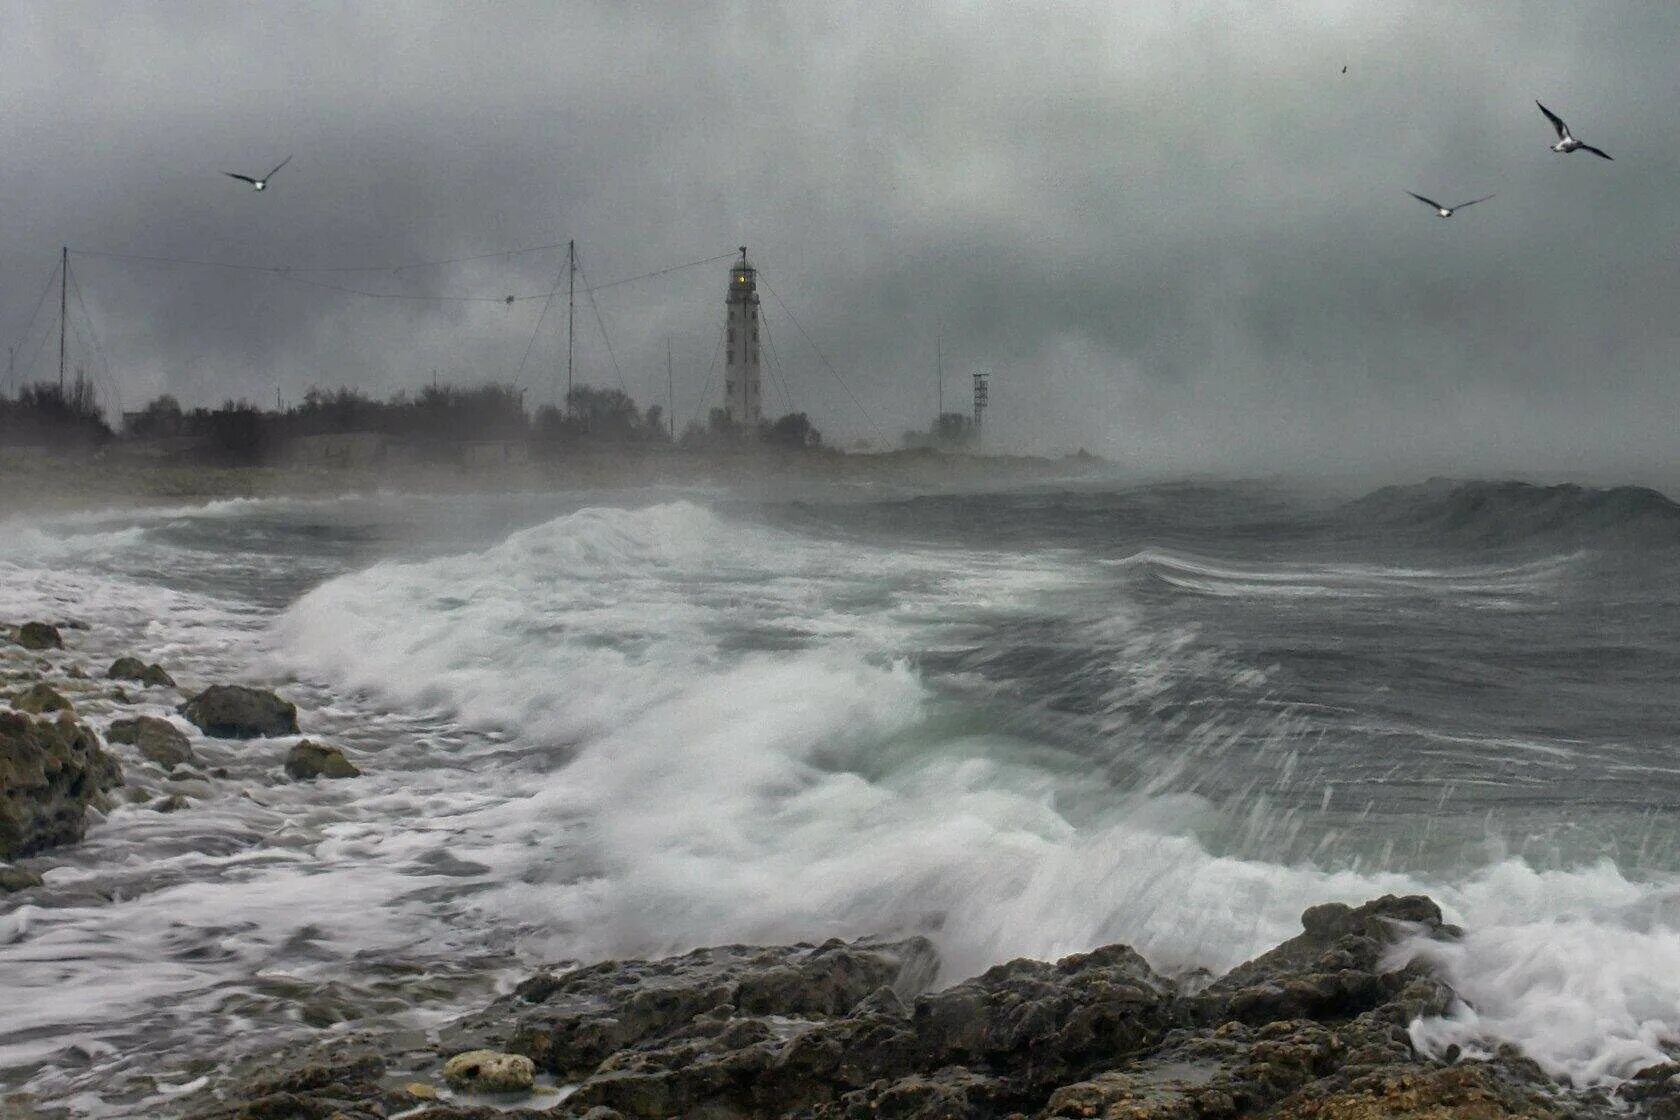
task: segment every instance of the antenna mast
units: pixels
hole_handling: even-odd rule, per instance
[[[58,387],[61,399],[65,386],[66,354],[67,279],[67,245],[61,248],[61,319]]]
[[[936,431],[938,419],[944,415],[943,398],[942,345],[942,332],[936,343],[936,365],[938,389],[937,396]]]
[[[671,438],[674,444],[675,438],[675,414],[674,391],[674,380],[672,370],[671,343],[668,336],[667,343],[668,402],[669,406],[669,423]]]
[[[573,385],[574,330],[575,318],[575,239],[568,242],[568,321],[567,344],[567,393],[565,405],[568,414],[571,406]]]

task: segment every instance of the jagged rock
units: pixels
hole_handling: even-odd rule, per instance
[[[1560,1107],[1562,1103],[1504,1078],[1496,1067],[1478,1063],[1444,1068],[1395,1070],[1369,1077],[1349,1089],[1325,1093],[1309,1089],[1284,1101],[1269,1115],[1279,1120],[1559,1120],[1582,1113]]]
[[[140,716],[135,718],[114,721],[109,728],[106,735],[110,742],[137,746],[142,756],[172,771],[178,765],[197,763],[186,735],[166,719],[148,716]]]
[[[56,626],[43,622],[34,621],[24,623],[19,629],[17,637],[18,644],[31,650],[63,649],[63,641],[59,630]]]
[[[191,802],[184,796],[177,794],[172,794],[147,804],[147,808],[160,813],[173,813],[190,807]]]
[[[1460,931],[1444,923],[1438,906],[1425,896],[1389,896],[1365,903],[1357,909],[1336,902],[1311,908],[1302,915],[1303,933],[1221,977],[1203,991],[1197,1001],[1204,1020],[1232,1019],[1252,1023],[1311,1018],[1350,1018],[1394,996],[1421,973],[1418,969],[1384,974],[1380,962],[1397,939],[1414,932],[1442,938],[1458,937]]]
[[[46,682],[37,682],[29,688],[13,696],[12,703],[17,710],[33,714],[56,712],[74,713],[74,709],[70,701]]]
[[[815,1111],[816,1120],[876,1120],[880,1118],[924,1118],[928,1120],[978,1120],[1007,1114],[1018,1095],[1007,1082],[958,1066],[952,1066],[927,1074],[916,1074],[890,1081],[881,1080],[865,1088],[844,1094],[837,1104],[819,1106]]]
[[[0,894],[12,893],[44,884],[43,878],[37,873],[16,867],[0,867]]]
[[[322,777],[333,779],[357,777],[362,772],[348,760],[340,748],[305,739],[293,746],[286,757],[284,768],[288,776],[299,781]]]
[[[1172,1005],[1175,989],[1130,948],[1116,945],[1063,959],[1055,964],[1020,959],[996,967],[971,980],[917,1000],[914,1014],[915,1034],[925,1062],[935,1065],[958,1063],[1018,1067],[1019,1074],[1034,1084],[1063,1079],[1094,1059],[1132,1052],[1154,1043],[1181,1020]]]
[[[894,942],[870,940],[772,948],[740,946],[705,949],[660,961],[617,961],[584,967],[561,976],[541,975],[526,981],[482,1013],[466,1018],[443,1037],[452,1050],[490,1048],[527,1055],[542,1069],[570,1079],[586,1076],[616,1051],[670,1039],[708,1013],[729,1018],[740,1003],[765,1013],[772,994],[777,1001],[775,1013],[788,1019],[843,1015],[884,984],[910,994],[927,986],[937,969],[937,954],[923,937]],[[715,1021],[704,1029],[719,1030]]]
[[[120,765],[103,750],[95,733],[65,714],[51,721],[9,711],[0,711],[0,858],[13,858],[81,839],[86,830],[86,807],[105,790],[122,785]]]
[[[527,1092],[533,1087],[535,1070],[534,1064],[529,1057],[486,1050],[475,1050],[456,1055],[447,1061],[442,1072],[447,1083],[456,1090],[497,1094]]]
[[[179,706],[178,710],[206,734],[214,737],[241,739],[278,736],[299,733],[296,706],[270,691],[235,685],[219,685],[208,688]]]
[[[1608,1119],[1634,1106],[1666,1118],[1680,1101],[1680,1064],[1630,1082],[1621,1100],[1551,1085],[1536,1064],[1505,1048],[1486,1061],[1443,1065],[1412,1051],[1407,1024],[1453,1003],[1452,991],[1422,964],[1382,973],[1387,950],[1406,931],[1455,937],[1428,899],[1388,897],[1357,907],[1315,907],[1303,916],[1304,933],[1209,984],[1202,977],[1181,987],[1158,975],[1130,948],[1112,946],[1050,964],[1018,959],[939,992],[924,992],[938,965],[931,945],[920,938],[770,948],[735,946],[700,950],[663,961],[620,961],[532,977],[484,1011],[443,1030],[443,1053],[481,1062],[483,1049],[579,1084],[551,1114],[595,1120],[689,1117],[707,1120],[1162,1120],[1401,1120]],[[424,1106],[427,1120],[477,1120],[479,1109],[373,1084],[374,1078],[335,1075],[319,1084],[216,1089],[218,1116],[377,1116]],[[404,1073],[434,1068],[409,1052]],[[451,1084],[482,1089],[481,1074]]]

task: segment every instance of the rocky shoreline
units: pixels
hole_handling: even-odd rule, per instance
[[[191,694],[183,693],[165,667],[127,655],[117,657],[101,675],[92,675],[66,647],[66,636],[81,628],[78,623],[30,621],[17,626],[0,625],[0,862],[0,886],[0,896],[40,886],[43,880],[29,858],[82,840],[91,814],[109,813],[118,798],[166,813],[185,807],[191,798],[214,795],[213,781],[229,777],[223,768],[203,766],[184,727],[194,728],[201,737],[244,742],[299,735],[296,707],[270,691],[239,685],[211,685]],[[292,781],[356,776],[359,771],[338,747],[299,738],[277,762]],[[181,721],[129,709],[168,705]],[[100,711],[103,727],[78,709],[78,703]]]
[[[1301,934],[1222,976],[1161,974],[1129,947],[1117,944],[1051,962],[1015,960],[942,988],[937,947],[923,937],[777,946],[716,946],[661,960],[622,960],[535,973],[485,1008],[427,1032],[338,1031],[255,1058],[228,1056],[178,1096],[160,1096],[145,1113],[208,1120],[452,1120],[529,1117],[863,1120],[977,1120],[1072,1117],[1130,1120],[1450,1118],[1680,1117],[1680,1064],[1657,1065],[1614,1087],[1561,1086],[1513,1048],[1488,1040],[1488,1053],[1426,1052],[1416,1044],[1418,1020],[1450,1012],[1458,996],[1409,946],[1461,937],[1430,898],[1384,896],[1356,908],[1332,902],[1305,911]],[[296,707],[272,692],[229,683],[182,691],[166,667],[124,655],[95,677],[76,660],[74,625],[37,622],[0,629],[0,899],[20,904],[52,887],[39,873],[50,850],[74,843],[118,798],[165,813],[217,792],[216,743],[260,754],[280,782],[352,777],[359,771],[341,749],[301,737]],[[27,1100],[0,1101],[0,1115],[30,1114]]]
[[[779,947],[722,946],[657,961],[614,961],[530,977],[492,1005],[423,1038],[346,1036],[265,1058],[182,1102],[181,1114],[200,1120],[485,1120],[502,1117],[866,1120],[989,1120],[1069,1118],[1112,1120],[1221,1120],[1240,1117],[1422,1120],[1680,1115],[1680,1065],[1652,1069],[1614,1090],[1570,1090],[1509,1047],[1477,1059],[1419,1053],[1409,1028],[1421,1017],[1447,1012],[1455,994],[1421,962],[1390,967],[1401,940],[1460,936],[1429,898],[1384,896],[1357,908],[1331,903],[1307,910],[1300,935],[1219,978],[1162,976],[1129,947],[1115,945],[1049,963],[1017,959],[950,987],[932,989],[938,953],[927,939],[835,941]]]

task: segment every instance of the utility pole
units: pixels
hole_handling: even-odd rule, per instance
[[[66,331],[67,301],[67,245],[61,248],[61,320],[59,356],[59,372],[58,383],[60,398],[62,399],[65,387]]]
[[[668,336],[667,342],[668,403],[669,407],[669,422],[671,438],[674,444],[675,438],[674,380],[672,370],[671,343]]]
[[[575,239],[568,242],[568,319],[567,342],[567,394],[565,404],[566,413],[570,413],[573,385],[573,364],[574,350],[573,339],[575,320]]]

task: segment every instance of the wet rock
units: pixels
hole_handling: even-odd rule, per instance
[[[954,1065],[928,1074],[918,1073],[891,1081],[881,1080],[863,1089],[844,1094],[838,1104],[824,1105],[815,1110],[816,1120],[875,1120],[879,1118],[925,1118],[929,1120],[975,1120],[1006,1115],[1017,1096],[1007,1082]]]
[[[1011,1067],[1032,1085],[1068,1078],[1097,1059],[1136,1051],[1153,1044],[1184,1019],[1174,1005],[1175,988],[1127,946],[1112,946],[1050,963],[1019,959],[996,967],[974,979],[917,1000],[913,1016],[916,1036],[923,1060],[934,1065],[956,1063]]]
[[[1375,1120],[1506,1120],[1510,1118],[1597,1120],[1643,1108],[1655,1119],[1680,1100],[1680,1064],[1632,1082],[1622,1100],[1552,1085],[1533,1062],[1505,1048],[1486,1061],[1437,1062],[1412,1052],[1407,1024],[1452,1004],[1452,990],[1421,965],[1383,973],[1389,947],[1406,933],[1456,937],[1428,899],[1388,897],[1357,907],[1315,907],[1303,916],[1303,933],[1209,984],[1204,976],[1181,986],[1158,975],[1131,949],[1116,945],[1050,963],[1016,960],[939,992],[925,992],[938,963],[925,939],[705,949],[662,961],[617,961],[531,978],[485,1010],[441,1032],[455,1087],[485,1091],[492,1061],[512,1063],[517,1091],[539,1070],[579,1084],[552,1114],[607,1120],[662,1117],[713,1120],[1046,1120],[1059,1117],[1110,1120]],[[337,1079],[316,1088],[216,1090],[230,1116],[372,1116],[413,1109],[426,1095]],[[482,1110],[440,1101],[424,1106],[430,1120],[479,1116]],[[430,1064],[394,1047],[410,1076]]]
[[[456,1090],[497,1094],[527,1092],[533,1087],[535,1070],[534,1064],[529,1057],[486,1050],[475,1050],[456,1055],[447,1061],[442,1072],[447,1083]]]
[[[136,657],[125,655],[116,659],[108,669],[106,673],[107,678],[114,679],[140,680],[144,675],[146,668],[146,664]]]
[[[23,623],[17,633],[17,643],[27,649],[34,650],[60,649],[64,648],[61,634],[57,626],[37,621]]]
[[[43,885],[44,881],[40,874],[18,867],[0,867],[0,894],[12,893]]]
[[[13,695],[12,704],[18,711],[34,714],[57,712],[73,713],[74,709],[70,701],[50,685],[44,682],[38,682],[29,688]]]
[[[166,719],[148,716],[142,716],[130,719],[117,720],[110,725],[106,735],[110,742],[136,746],[142,756],[171,771],[178,765],[196,764],[196,759],[186,735]]]
[[[1438,938],[1454,938],[1461,932],[1443,922],[1438,906],[1425,896],[1388,896],[1368,902],[1356,909],[1336,902],[1311,908],[1302,914],[1303,933],[1214,981],[1196,999],[1203,1020],[1233,1019],[1253,1023],[1296,1019],[1351,1018],[1397,994],[1422,972],[1418,969],[1387,973],[1381,967],[1385,954],[1399,939],[1415,933]]]
[[[190,807],[191,802],[185,797],[179,794],[171,794],[148,804],[147,808],[160,813],[173,813]]]
[[[294,780],[302,781],[323,777],[331,779],[358,777],[362,772],[348,760],[340,748],[306,739],[294,745],[288,753],[284,765],[285,773]]]
[[[173,687],[176,683],[169,673],[156,663],[148,664],[133,656],[123,656],[114,661],[106,673],[107,679],[133,680],[150,687]]]
[[[298,734],[296,706],[270,691],[235,685],[217,685],[206,689],[181,705],[178,710],[204,733],[213,737],[243,739]]]
[[[1560,1120],[1583,1112],[1504,1078],[1496,1067],[1477,1064],[1426,1070],[1395,1070],[1366,1078],[1354,1087],[1324,1093],[1311,1088],[1283,1102],[1270,1115],[1281,1120],[1519,1120]]]
[[[86,828],[86,809],[107,790],[122,785],[121,766],[103,749],[95,733],[65,714],[55,720],[37,719],[18,712],[0,711],[0,858],[13,858],[82,839]]]
[[[482,1013],[465,1019],[443,1037],[450,1049],[494,1048],[531,1057],[540,1068],[573,1081],[589,1075],[606,1059],[624,1048],[690,1042],[681,1033],[703,1015],[722,1016],[694,1029],[716,1033],[738,1009],[770,1013],[789,1019],[842,1016],[884,984],[910,994],[928,985],[937,969],[937,954],[925,938],[889,942],[871,940],[777,947],[731,946],[699,950],[666,960],[602,962],[560,976],[542,975],[527,981]],[[778,1045],[795,1032],[792,1026],[777,1029]],[[593,1102],[623,1108],[605,1099]],[[909,1035],[900,1023],[907,1050]]]

